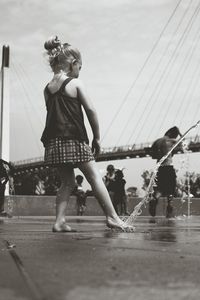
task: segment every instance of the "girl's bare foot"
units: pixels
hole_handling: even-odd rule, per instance
[[[75,232],[78,230],[73,229],[68,225],[65,223],[60,223],[62,224],[55,223],[52,229],[53,232]]]
[[[116,219],[108,217],[106,222],[107,226],[108,227],[112,229],[114,229],[125,232],[133,232],[135,231],[135,227],[130,225],[125,224],[125,222],[124,222],[120,219]]]

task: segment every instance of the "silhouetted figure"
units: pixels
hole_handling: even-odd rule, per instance
[[[126,181],[125,181],[123,172],[120,170],[116,170],[115,173],[115,178],[113,186],[114,187],[113,204],[116,211],[118,215],[129,215],[128,211],[127,210],[127,200],[126,196],[125,187]]]
[[[9,163],[5,161],[2,159],[0,159],[0,216],[8,217],[7,216],[9,215],[4,209],[5,193],[6,185],[9,180],[9,176],[8,173],[10,168]]]
[[[107,172],[105,176],[104,175],[103,180],[110,196],[112,202],[113,204],[114,189],[115,173],[115,169],[113,165],[111,164],[107,166]]]
[[[44,182],[45,188],[45,195],[56,195],[58,189],[59,183],[57,183],[56,178],[57,177],[53,174],[48,174],[50,175],[47,175]]]
[[[82,185],[84,177],[80,175],[77,175],[76,178],[76,185],[74,193],[76,195],[77,207],[77,214],[78,216],[82,216],[86,209],[86,198],[87,196],[83,189]]]
[[[166,217],[169,218],[174,217],[173,210],[172,202],[176,187],[176,175],[175,170],[172,163],[173,152],[161,165],[158,170],[157,175],[156,186],[153,193],[152,198],[149,203],[149,211],[150,215],[154,217],[156,214],[156,209],[160,196],[167,197],[168,201],[166,212]],[[164,137],[158,139],[153,143],[152,148],[152,158],[157,159],[157,163],[164,155],[166,155],[173,146],[177,141],[176,139],[179,135],[181,136],[179,129],[176,126],[171,128],[165,133]]]
[[[25,174],[24,175],[22,178],[22,182],[21,191],[23,195],[34,195],[35,193],[35,185],[34,181],[33,174],[32,174],[29,172]]]

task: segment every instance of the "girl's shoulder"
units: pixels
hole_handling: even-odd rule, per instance
[[[75,86],[77,88],[83,89],[84,88],[84,84],[83,84],[82,80],[81,80],[78,78],[73,78],[73,80],[71,80],[71,85]]]
[[[65,85],[65,89],[64,90],[66,95],[71,97],[73,98],[77,98],[78,93],[82,93],[84,92],[84,88],[83,84],[81,80],[77,78],[71,78],[70,82],[68,82],[70,83]]]

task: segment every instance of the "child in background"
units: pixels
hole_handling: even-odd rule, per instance
[[[75,188],[75,192],[74,190],[73,194],[76,195],[77,205],[77,214],[78,216],[82,216],[86,209],[86,198],[87,196],[83,189],[82,185],[83,181],[83,176],[79,175],[76,176],[76,180],[77,186]]]
[[[104,175],[103,180],[107,189],[112,202],[113,204],[114,189],[115,173],[115,169],[113,165],[111,164],[107,166],[107,172],[105,176]]]
[[[118,169],[115,172],[114,191],[113,202],[114,207],[117,213],[117,214],[124,215],[131,215],[128,213],[127,206],[127,200],[125,188],[126,181],[124,178],[124,176],[123,171]]]
[[[74,230],[66,223],[65,212],[69,198],[75,186],[75,181],[74,168],[77,167],[81,170],[90,184],[94,194],[102,208],[106,217],[106,223],[109,228],[116,228],[125,231],[133,231],[133,226],[127,225],[119,218],[115,211],[108,193],[95,162],[94,157],[100,153],[100,136],[99,125],[96,111],[88,95],[82,82],[78,79],[82,64],[82,59],[79,50],[67,43],[62,44],[56,35],[48,39],[44,44],[49,60],[50,65],[54,74],[52,79],[47,85],[44,90],[44,94],[47,111],[46,124],[41,139],[45,148],[45,153],[44,160],[47,165],[57,167],[61,180],[61,185],[56,198],[56,220],[52,230],[55,232],[71,232]],[[84,122],[82,108],[84,108],[92,130],[93,134],[92,148],[89,147],[89,142]]]

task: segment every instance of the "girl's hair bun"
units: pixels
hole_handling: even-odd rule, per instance
[[[58,40],[58,36],[53,36],[49,38],[44,44],[44,48],[48,51],[50,51],[59,47],[60,45],[61,47],[61,43],[59,39]]]
[[[66,64],[67,63],[71,63],[73,59],[75,59],[79,61],[81,61],[81,55],[78,49],[74,48],[70,44],[66,43],[62,44],[58,37],[59,36],[51,36],[44,44],[44,48],[46,49],[45,54],[48,58],[49,63],[53,71],[55,71],[55,69],[62,69]]]

